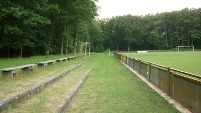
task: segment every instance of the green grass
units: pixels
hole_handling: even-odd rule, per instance
[[[15,77],[11,79],[0,79],[0,101],[3,101],[28,89],[29,89],[37,84],[41,83],[47,80],[48,79],[53,77],[69,69],[74,66],[79,64],[82,62],[86,61],[88,58],[87,59],[83,58],[81,58],[71,61],[69,61],[61,63],[57,63],[53,66],[50,66],[46,69],[41,69],[35,68],[33,73],[22,73],[17,76],[19,77]]]
[[[45,113],[54,112],[65,99],[76,85],[77,85],[84,75],[91,67],[95,65],[95,67],[92,71],[75,97],[67,108],[66,112],[74,113],[81,112],[93,113],[112,112],[118,113],[127,112],[133,112],[140,113],[138,112],[148,113],[152,112],[157,113],[170,113],[177,113],[178,111],[162,97],[153,90],[148,86],[144,82],[131,72],[122,64],[111,55],[103,54],[95,54],[91,56],[91,60],[85,64],[77,70],[73,71],[61,79],[57,82],[46,89],[44,89],[39,93],[19,104],[12,105],[15,107],[10,107],[4,112],[9,113],[23,113],[29,112],[36,113],[41,112]],[[58,66],[54,66],[50,67],[46,70],[40,70],[30,76],[25,76],[12,79],[8,81],[2,80],[0,86],[1,90],[0,95],[5,97],[14,92],[19,93],[18,89],[22,91],[35,84],[39,82],[44,81],[51,77],[57,73],[62,72],[71,66],[78,63],[84,61],[80,59],[80,60],[71,61],[71,63],[66,63],[58,64]],[[9,91],[9,88],[14,89]]]
[[[48,57],[44,56],[34,56],[26,58],[0,58],[0,62],[1,66],[0,64],[0,69],[12,67],[24,65],[29,64],[38,64],[36,63],[50,60],[54,60],[62,58],[65,58],[76,55],[74,54],[69,54],[65,55],[49,55]],[[0,73],[0,80],[2,77],[2,73]],[[18,72],[21,72],[21,69],[19,69]],[[36,66],[35,66],[36,68],[38,67]],[[78,53],[77,55],[79,55]]]
[[[49,55],[46,59],[46,56],[34,56],[26,58],[0,58],[0,62],[1,66],[0,64],[0,69],[5,68],[7,68],[17,66],[28,64],[33,64],[43,61],[51,60],[55,60],[61,58],[66,58],[70,56],[74,56],[74,54],[70,54],[66,55]]]
[[[86,73],[95,63],[96,62],[92,62],[85,64],[76,70],[71,72],[58,81],[48,88],[44,89],[39,93],[31,98],[30,97],[26,103],[18,104],[17,104],[15,108],[4,111],[7,113],[29,113],[27,112],[36,113],[52,113],[61,105],[64,100],[76,86]]]
[[[200,70],[201,64],[201,52],[196,51],[194,52],[152,52],[144,54],[136,53],[122,53],[120,54],[126,55],[131,57],[136,58],[150,62],[158,64],[169,67],[185,71],[196,74],[201,75],[201,68]]]
[[[90,113],[123,113],[121,112],[130,113],[132,112],[137,113],[177,113],[178,111],[162,97],[149,87],[135,75],[126,68],[117,60],[112,56],[104,54],[98,54],[96,59],[97,64],[94,69],[91,73],[88,78],[84,83],[82,87],[79,91],[77,95],[70,104],[67,108],[66,112],[71,113],[83,112]]]

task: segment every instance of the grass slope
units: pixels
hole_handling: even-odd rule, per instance
[[[36,85],[45,81],[57,75],[58,75],[63,72],[79,64],[82,62],[86,61],[88,59],[82,58],[77,59],[72,61],[69,61],[61,63],[57,63],[53,66],[50,66],[46,69],[39,69],[35,68],[34,72],[29,74],[29,73],[22,74],[24,73],[22,73],[18,75],[18,76],[11,79],[0,79],[0,102],[12,97],[13,96],[18,94],[26,90],[31,88]]]
[[[51,113],[55,112],[57,108],[61,105],[65,98],[66,98],[79,82],[90,68],[93,66],[90,66],[95,64],[89,63],[91,64],[86,64],[78,69],[73,71],[68,74],[51,86],[45,89],[41,92],[39,94],[32,96],[34,97],[29,98],[27,102],[21,103],[15,106],[15,108],[9,109],[4,112],[7,113],[29,113],[27,112],[36,113]]]
[[[61,58],[66,58],[70,56],[74,56],[74,54],[70,54],[66,55],[49,55],[48,57],[44,56],[36,56],[24,58],[0,58],[0,62],[1,66],[0,64],[0,69],[5,68],[7,68],[17,66],[28,64],[33,64],[43,61],[51,60],[55,60]]]
[[[135,75],[126,68],[117,60],[113,56],[104,54],[98,54],[96,60],[97,64],[94,69],[91,73],[88,78],[84,83],[83,86],[78,93],[71,103],[67,108],[66,112],[73,113],[81,112],[94,113],[120,113],[124,112],[129,113],[141,113],[139,112],[146,113],[176,113],[180,111],[178,111],[162,97],[149,87]]]
[[[195,51],[193,52],[152,52],[144,54],[134,53],[122,53],[120,54],[126,55],[131,57],[136,58],[147,61],[155,63],[169,67],[185,71],[196,74],[201,75],[201,69],[200,71],[201,63],[201,59],[200,61],[201,56],[201,52],[197,52]]]

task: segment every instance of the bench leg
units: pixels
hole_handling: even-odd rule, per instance
[[[25,72],[33,72],[33,68],[34,69],[31,65],[31,67],[27,67],[23,68],[22,69],[23,74]]]
[[[49,67],[51,65],[52,67],[55,63],[56,62],[52,62],[48,63]]]
[[[16,76],[18,76],[18,71],[13,70],[11,71],[2,71],[2,77],[4,78],[10,76],[8,77],[12,78]]]
[[[38,64],[38,68],[47,68],[47,64]]]
[[[12,77],[14,77],[18,76],[18,71],[12,71]]]
[[[61,60],[55,62],[60,63],[63,61]]]

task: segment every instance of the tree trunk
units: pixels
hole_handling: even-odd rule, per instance
[[[9,59],[10,55],[10,50],[8,46],[7,52],[7,56]]]
[[[87,47],[87,42],[85,42],[85,55],[86,57]]]
[[[65,53],[68,54],[68,48],[69,44],[68,40],[69,32],[69,28],[67,28],[67,32],[66,41],[66,49]]]
[[[61,52],[60,50],[61,55],[63,55],[63,51],[64,47],[63,49],[64,38],[63,33],[63,29],[61,27],[61,35],[60,33],[61,37]]]
[[[64,40],[62,35],[61,44],[61,56],[63,53],[63,44]]]
[[[117,52],[119,50],[119,46],[117,42]]]
[[[68,54],[68,45],[69,47],[68,36],[66,39],[66,54]]]
[[[130,51],[130,44],[128,42],[128,51]]]
[[[23,52],[23,44],[21,39],[20,48],[20,58],[22,58],[23,54],[22,56]]]
[[[167,32],[167,27],[165,18],[165,14],[164,16],[163,14],[164,18],[165,30],[166,34],[166,45],[168,48],[168,41],[167,40],[168,39],[167,35],[168,37]]]
[[[166,45],[168,48],[168,37],[166,24],[165,22],[165,26],[166,38]]]
[[[75,36],[75,45],[74,52],[76,56],[76,53],[77,49],[76,51],[77,45],[77,33]]]
[[[178,27],[176,27],[177,34],[175,35],[177,35],[176,38],[177,36],[176,41],[176,46],[179,46],[179,39],[178,41],[179,37],[179,34]]]
[[[190,46],[190,34],[189,30],[189,28],[190,30],[189,25],[187,25],[188,31],[188,46]]]
[[[24,57],[23,56],[23,48],[21,46],[20,53],[20,58]]]

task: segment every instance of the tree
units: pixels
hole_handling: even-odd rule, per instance
[[[52,0],[51,1],[51,3],[57,3],[59,6],[60,11],[61,11],[57,18],[56,22],[57,26],[56,28],[59,30],[55,30],[58,37],[60,37],[60,42],[61,40],[60,47],[61,45],[60,53],[63,54],[64,50],[64,33],[68,28],[70,26],[73,24],[77,25],[76,24],[81,22],[84,21],[88,24],[93,20],[96,15],[97,17],[97,7],[94,2],[95,1],[89,0],[67,0],[69,1],[63,0],[58,1]],[[77,39],[76,35],[74,35],[75,37],[73,38]],[[77,26],[76,28],[78,28]]]
[[[18,50],[19,48],[20,50],[20,55],[22,58],[22,53],[23,49],[25,46],[29,46],[29,47],[33,46],[33,42],[31,42],[32,38],[35,36],[37,29],[45,25],[46,25],[50,24],[50,20],[42,16],[35,13],[31,10],[29,9],[25,9],[23,6],[12,1],[13,2],[6,0],[8,1],[2,1],[0,2],[1,6],[1,24],[3,29],[0,30],[4,30],[1,32],[4,38],[3,40],[8,43],[5,43],[4,47],[8,48],[8,58],[9,56],[9,50],[10,48]]]
[[[152,15],[151,14],[143,16],[136,16],[130,15],[118,16],[108,19],[100,20],[102,21],[101,26],[101,27],[103,31],[103,35],[104,39],[108,39],[102,43],[106,43],[111,42],[109,46],[114,50],[129,50],[134,48],[135,50],[142,49],[171,49],[177,47],[175,46],[184,45],[193,45],[197,48],[200,48],[201,26],[201,9],[194,9],[196,8],[190,9],[186,8],[179,11],[168,12]]]

